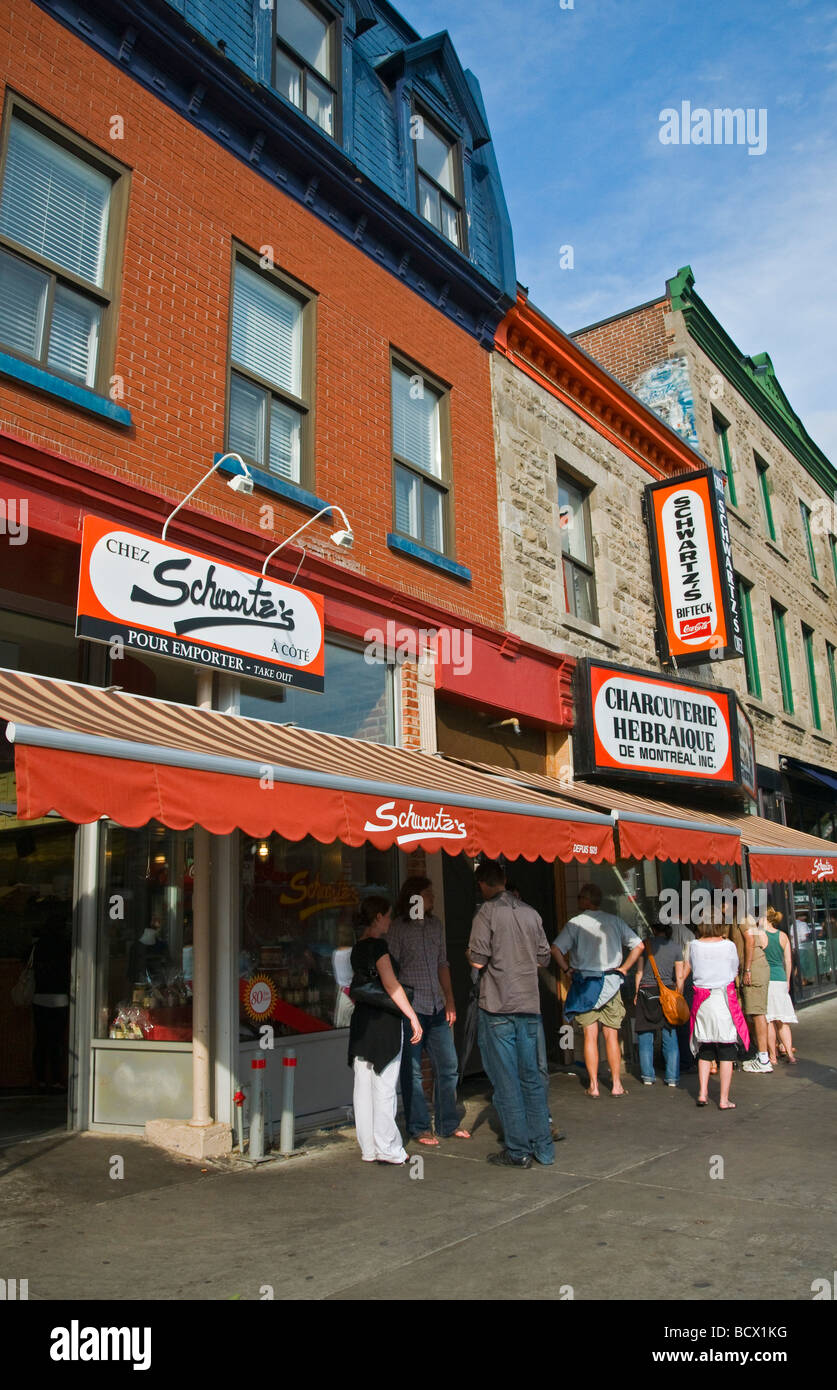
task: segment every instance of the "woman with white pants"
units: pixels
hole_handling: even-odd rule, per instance
[[[385,937],[391,922],[391,904],[385,897],[372,895],[362,901],[359,912],[360,937],[352,951],[351,962],[355,980],[362,981],[378,980],[401,1013],[360,1002],[356,1003],[350,1022],[348,1061],[355,1071],[353,1100],[356,1130],[363,1161],[400,1165],[406,1162],[407,1156],[395,1119],[397,1106],[396,1090],[399,1076],[402,1038],[402,1013],[412,1025],[412,1043],[419,1043],[423,1034],[420,1023],[397,977],[398,964],[389,957]]]

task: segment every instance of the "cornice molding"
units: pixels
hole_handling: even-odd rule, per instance
[[[46,13],[209,138],[261,175],[268,183],[296,201],[489,349],[493,347],[495,329],[512,300],[431,228],[359,173],[343,149],[264,83],[253,80],[195,30],[163,0],[109,0],[105,8],[94,0],[33,0]]]
[[[510,310],[499,327],[495,339],[496,350],[574,412],[604,438],[615,445],[656,480],[705,467],[705,461],[651,411],[568,336],[530,304],[525,292],[519,291],[516,305]]]
[[[694,291],[694,273],[687,265],[666,283],[671,310],[682,314],[689,335],[751,406],[777,437],[831,498],[837,491],[837,469],[809,436],[801,420],[791,406],[777,378],[771,360],[766,352],[752,357],[743,354],[702,300]]]

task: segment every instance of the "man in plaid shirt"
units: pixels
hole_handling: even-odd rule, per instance
[[[423,1030],[422,1041],[414,1046],[405,1037],[401,1068],[401,1089],[409,1135],[425,1145],[439,1145],[432,1131],[430,1115],[422,1084],[422,1050],[426,1048],[432,1064],[435,1081],[436,1132],[443,1137],[471,1138],[469,1132],[460,1127],[456,1095],[458,1064],[452,1032],[456,1017],[443,923],[433,913],[434,898],[432,885],[427,877],[413,876],[406,880],[401,890],[387,939],[389,953],[398,963],[398,980],[414,989],[412,1003]]]

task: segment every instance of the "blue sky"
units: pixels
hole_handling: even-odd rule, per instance
[[[689,0],[573,0],[572,10],[553,0],[396,0],[396,6],[423,36],[448,28],[462,62],[480,80],[513,224],[518,276],[536,304],[568,332],[660,295],[679,266],[692,264],[696,290],[745,353],[769,352],[782,385],[813,438],[837,463],[837,395],[834,359],[834,280],[837,209],[837,5],[821,0]],[[766,150],[758,156],[737,145],[662,145],[659,112],[687,100],[693,107],[766,109]],[[559,268],[559,247],[573,246],[573,269]]]

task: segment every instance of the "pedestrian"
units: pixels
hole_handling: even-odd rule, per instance
[[[402,1014],[411,1022],[411,1042],[418,1043],[422,1034],[421,1025],[398,979],[398,962],[391,959],[385,938],[391,921],[391,904],[384,896],[370,895],[361,902],[358,917],[359,938],[351,953],[353,974],[352,989],[358,984],[379,983],[400,1012],[363,1002],[356,1002],[349,1025],[348,1063],[354,1070],[353,1104],[356,1129],[363,1161],[400,1165],[406,1162],[407,1156],[396,1122],[397,1088],[402,1041]]]
[[[477,869],[476,880],[483,901],[474,918],[468,946],[468,961],[480,971],[478,1038],[483,1064],[494,1089],[493,1101],[502,1125],[506,1147],[488,1158],[489,1163],[531,1169],[533,1159],[544,1166],[554,1164],[554,1148],[544,1085],[539,1065],[539,1040],[542,1033],[538,968],[549,963],[549,947],[538,912],[506,892],[504,869],[490,860]]]
[[[597,884],[587,883],[580,888],[577,897],[579,912],[568,921],[553,943],[552,954],[562,971],[573,975],[573,982],[565,1004],[564,1019],[574,1019],[584,1029],[584,1054],[588,1077],[587,1095],[598,1099],[599,1029],[601,1025],[611,1074],[612,1094],[618,1096],[628,1094],[621,1082],[621,1059],[619,1031],[626,1012],[620,990],[628,971],[643,951],[643,942],[620,916],[599,910],[603,895]]]
[[[665,1073],[664,1080],[667,1087],[677,1087],[679,1083],[680,1063],[677,1028],[667,1022],[663,1013],[658,982],[651,963],[652,957],[663,985],[682,993],[685,970],[681,948],[673,939],[672,926],[657,922],[652,925],[652,936],[645,942],[645,951],[636,964],[635,1023],[639,1052],[641,1082],[645,1085],[653,1085],[655,1080],[654,1055],[656,1036],[660,1034]]]
[[[770,970],[766,1018],[768,1029],[768,1050],[771,1063],[776,1066],[780,1055],[788,1064],[796,1065],[791,1034],[791,1025],[798,1022],[790,997],[789,988],[792,969],[792,956],[789,938],[781,928],[783,914],[769,906],[763,925],[767,936],[766,956]],[[780,1051],[777,1055],[777,1034]]]
[[[697,1057],[699,1081],[698,1107],[708,1104],[708,1086],[712,1062],[717,1062],[720,1078],[720,1110],[736,1108],[729,1096],[734,1061],[749,1045],[749,1036],[735,987],[739,967],[738,954],[734,944],[726,936],[726,927],[721,919],[703,925],[700,937],[689,945],[689,967],[693,976],[694,990],[690,1022],[692,1052]]]
[[[405,1038],[401,1062],[401,1088],[408,1134],[425,1146],[438,1146],[439,1138],[471,1139],[470,1131],[460,1126],[456,1095],[459,1066],[453,1035],[456,1013],[443,923],[434,913],[434,891],[430,879],[422,876],[407,877],[401,889],[388,938],[389,950],[400,962],[400,981],[413,989],[412,1003],[422,1028],[422,1040],[414,1045]],[[434,1074],[436,1132],[434,1136],[422,1081],[422,1056],[426,1049]]]
[[[695,939],[695,933],[687,924],[675,920],[672,924],[672,939],[680,948],[683,960],[685,977],[682,988],[684,999],[691,1010],[693,983],[691,975],[686,968],[690,943]],[[679,1067],[681,1076],[684,1072],[692,1072],[697,1069],[690,1047],[690,1028],[688,1021],[676,1027],[679,1051]]]
[[[757,921],[753,916],[746,916],[741,922],[740,929],[744,938],[745,959],[741,980],[742,1008],[755,1035],[756,1055],[743,1063],[743,1070],[749,1072],[766,1073],[772,1072],[768,1049],[767,1010],[770,970],[765,953],[767,934],[763,929],[765,920]]]

